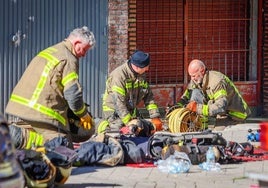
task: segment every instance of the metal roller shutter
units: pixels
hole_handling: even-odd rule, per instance
[[[263,50],[263,58],[262,81],[263,84],[262,85],[263,104],[264,114],[268,115],[268,0],[264,0],[263,3]]]

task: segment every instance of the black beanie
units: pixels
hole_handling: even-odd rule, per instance
[[[131,63],[141,68],[143,68],[149,65],[150,61],[150,57],[148,53],[144,53],[143,51],[137,50],[133,53],[133,54],[130,59],[130,63]]]

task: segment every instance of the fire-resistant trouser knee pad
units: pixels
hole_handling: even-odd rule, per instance
[[[9,127],[11,137],[16,149],[30,149],[33,147],[43,146],[44,142],[44,139],[42,135],[32,130],[20,127],[14,124],[10,124]]]

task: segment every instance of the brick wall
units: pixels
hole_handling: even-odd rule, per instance
[[[108,71],[109,73],[117,67],[125,62],[128,58],[128,0],[109,0],[108,5],[108,38]]]

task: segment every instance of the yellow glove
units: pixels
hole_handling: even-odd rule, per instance
[[[38,147],[35,149],[37,152],[41,152],[45,154],[46,154],[46,147]]]
[[[87,113],[87,114],[80,118],[80,126],[84,128],[85,129],[91,129],[95,124],[91,116]]]

